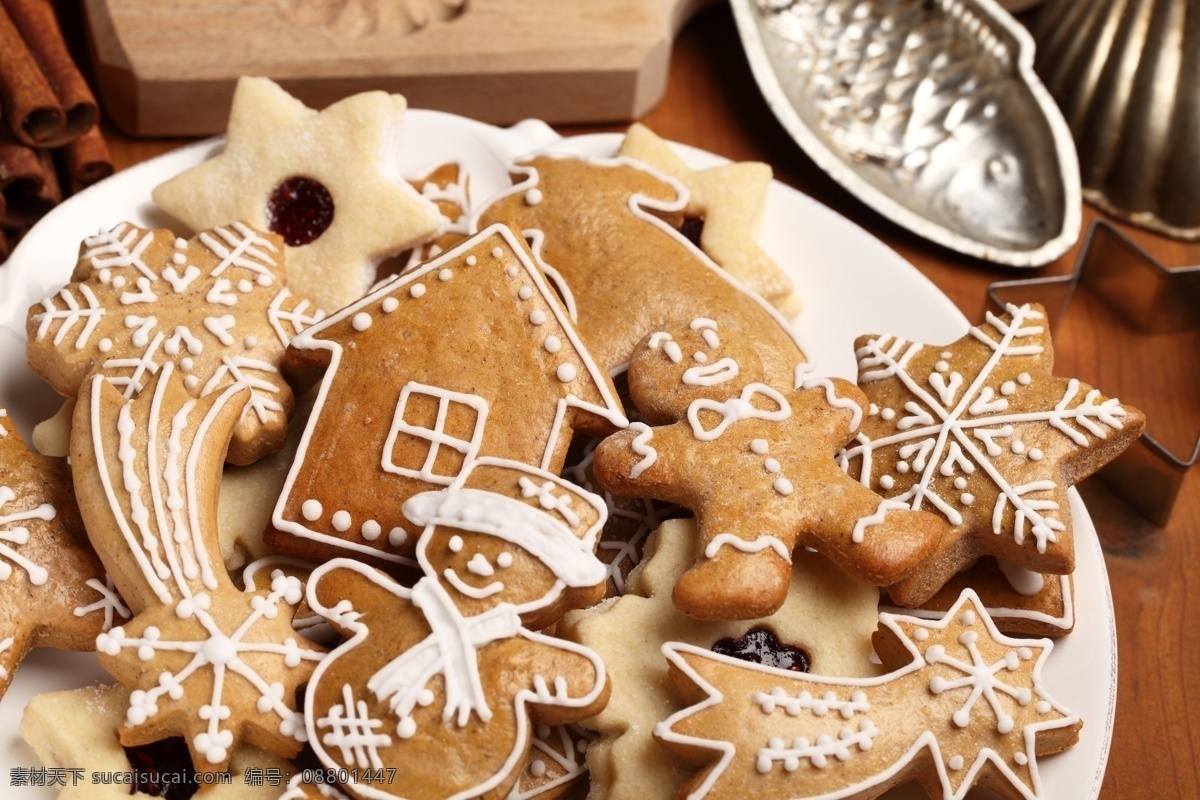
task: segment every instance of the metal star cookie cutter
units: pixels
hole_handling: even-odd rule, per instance
[[[1134,335],[1151,335],[1200,330],[1200,265],[1167,268],[1107,221],[1097,219],[1090,227],[1072,273],[1061,276],[997,282],[988,286],[988,300],[1001,309],[1007,304],[1035,300],[1051,311],[1051,320],[1064,319],[1077,288],[1082,285],[1122,316]],[[1136,444],[1098,473],[1112,489],[1143,516],[1160,527],[1166,525],[1190,467],[1200,459],[1200,434],[1190,454],[1172,451],[1148,428]]]

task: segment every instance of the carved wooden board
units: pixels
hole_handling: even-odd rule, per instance
[[[84,0],[94,64],[106,113],[122,130],[135,135],[202,135],[224,131],[236,78],[244,74],[269,76],[309,105],[319,108],[356,91],[379,89],[405,94],[411,107],[439,109],[502,125],[535,116],[551,122],[607,122],[637,118],[656,105],[664,90],[672,39],[691,13],[711,0],[238,0],[232,3],[203,0]],[[734,32],[730,30],[730,47],[736,47]]]

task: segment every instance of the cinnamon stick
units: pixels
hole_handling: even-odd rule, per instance
[[[113,174],[114,168],[107,145],[98,125],[93,125],[89,130],[60,150],[61,165],[69,193],[73,194]]]
[[[66,115],[58,99],[5,8],[0,5],[0,109],[14,135],[23,143],[32,146],[42,145],[60,137],[65,124]]]
[[[4,136],[0,141],[0,192],[4,196],[6,204],[0,224],[9,228],[25,227],[39,219],[62,200],[62,196],[51,153],[46,150],[35,150]]]
[[[64,145],[85,133],[98,121],[99,113],[95,98],[70,54],[57,18],[49,0],[0,0],[57,99],[65,115],[64,125],[57,134],[41,138],[36,144],[43,147],[56,147]]]

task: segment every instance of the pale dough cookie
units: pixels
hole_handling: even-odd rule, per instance
[[[675,153],[667,142],[643,125],[635,124],[629,128],[618,155],[636,159],[681,182],[689,190],[688,204],[682,212],[685,218],[698,218],[702,223],[698,246],[717,264],[776,306],[790,318],[802,311],[802,303],[788,274],[756,243],[768,188],[772,178],[772,168],[766,164],[757,162],[732,163],[701,170],[693,170]]]
[[[34,448],[41,455],[58,458],[68,457],[70,450],[70,437],[72,418],[75,406],[75,400],[68,398],[53,416],[46,419],[36,425],[32,434],[31,441]]]
[[[58,800],[151,800],[156,796],[139,791],[131,792],[129,785],[92,782],[99,773],[127,774],[135,770],[116,733],[129,703],[129,690],[119,685],[109,686],[91,686],[39,695],[29,702],[20,723],[20,733],[47,767],[84,770],[78,785],[72,786],[70,778],[58,796]],[[231,762],[232,783],[207,788],[201,796],[206,800],[274,800],[280,793],[280,786],[255,786],[245,783],[246,769],[278,770],[285,783],[295,770],[288,761],[249,747],[241,750]]]
[[[407,102],[402,96],[376,91],[353,95],[320,112],[308,108],[267,78],[241,78],[233,100],[224,152],[154,189],[153,201],[195,231],[237,220],[284,235],[291,288],[332,311],[360,297],[372,283],[378,262],[436,236],[442,221],[436,205],[422,197],[399,175],[397,141]]]
[[[696,538],[694,519],[667,520],[651,537],[647,545],[649,556],[630,577],[630,593],[595,608],[568,614],[559,633],[599,652],[611,672],[613,689],[608,708],[583,724],[601,733],[601,739],[588,748],[587,764],[592,776],[589,798],[615,800],[669,800],[692,768],[667,756],[652,740],[653,727],[680,707],[667,679],[668,664],[659,649],[667,641],[683,641],[707,648],[722,639],[737,637],[754,628],[770,629],[781,642],[801,647],[809,657],[813,672],[848,677],[872,677],[882,672],[871,660],[871,636],[877,625],[878,590],[844,575],[821,556],[798,549],[787,600],[779,611],[767,618],[734,622],[701,622],[677,612],[671,601],[672,586],[693,561]]]

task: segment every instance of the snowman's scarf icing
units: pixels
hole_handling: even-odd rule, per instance
[[[478,650],[491,642],[513,637],[520,631],[522,624],[515,607],[507,602],[475,617],[463,618],[444,589],[433,578],[424,577],[412,589],[411,602],[422,611],[432,631],[426,638],[391,661],[370,678],[366,687],[382,701],[389,701],[391,710],[401,719],[396,731],[404,739],[416,731],[411,715],[417,705],[428,705],[432,700],[425,687],[437,675],[443,676],[445,696],[443,722],[455,717],[459,726],[466,725],[473,711],[484,722],[491,720],[492,712],[488,706],[478,671]]]

